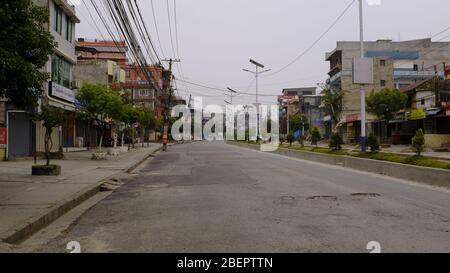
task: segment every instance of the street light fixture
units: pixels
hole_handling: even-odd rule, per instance
[[[259,129],[259,109],[258,90],[258,78],[260,74],[265,73],[271,71],[271,69],[267,69],[262,71],[259,71],[259,68],[264,68],[265,66],[252,59],[250,59],[250,63],[252,63],[256,67],[255,71],[251,71],[247,69],[243,69],[243,71],[251,73],[255,75],[256,83],[256,97],[257,117],[257,140],[259,141],[260,132]]]
[[[258,67],[263,68],[264,68],[264,65],[261,64],[257,62],[252,59],[249,60],[250,62],[251,63]]]

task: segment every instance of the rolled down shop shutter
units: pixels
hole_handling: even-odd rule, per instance
[[[8,155],[9,158],[31,156],[32,154],[32,122],[30,117],[28,113],[22,112],[8,112],[8,128],[9,134]]]

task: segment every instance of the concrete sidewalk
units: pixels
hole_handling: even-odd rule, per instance
[[[0,162],[0,242],[15,243],[19,242],[56,219],[74,207],[98,192],[103,181],[108,178],[136,167],[162,146],[158,144],[150,144],[150,147],[138,147],[118,156],[108,156],[108,160],[100,161],[90,160],[92,151],[65,153],[65,160],[52,160],[51,163],[61,165],[62,169],[62,175],[55,177],[46,176],[40,177],[30,175],[33,161],[29,160],[5,162]],[[39,160],[38,164],[45,164],[44,160]]]

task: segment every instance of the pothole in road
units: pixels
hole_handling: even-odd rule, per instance
[[[351,196],[358,197],[380,197],[381,195],[377,193],[354,193],[350,195],[353,195]]]
[[[309,200],[323,200],[332,201],[336,201],[339,199],[335,196],[328,196],[324,195],[320,195],[318,196],[313,196],[306,198]]]
[[[152,189],[157,188],[162,188],[170,186],[167,184],[161,183],[163,184],[153,184],[145,185],[141,186],[144,188],[148,188]]]
[[[282,196],[281,199],[283,201],[290,201],[295,200],[295,197],[291,196]]]

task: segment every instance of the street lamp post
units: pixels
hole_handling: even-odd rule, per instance
[[[365,94],[365,90],[363,84],[361,84],[360,87],[360,93],[361,99],[360,97],[361,113],[361,149],[364,153],[366,150],[366,109]],[[364,35],[363,14],[363,1],[359,0],[359,12],[360,34],[360,49],[361,59],[365,58],[364,53]]]
[[[263,70],[264,71],[259,71],[259,68],[263,69],[265,66],[257,62],[252,59],[248,60],[256,67],[255,71],[251,71],[246,69],[243,69],[243,71],[251,73],[255,75],[256,85],[256,97],[257,117],[257,141],[259,141],[260,132],[259,127],[260,126],[259,121],[259,106],[258,87],[258,79],[260,74],[265,73],[271,71],[271,69]]]

